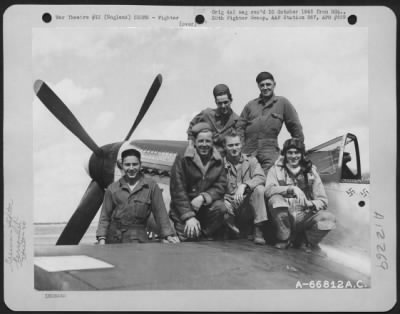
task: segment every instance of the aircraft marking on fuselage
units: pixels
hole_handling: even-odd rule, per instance
[[[34,257],[34,264],[39,267],[49,272],[55,272],[75,270],[88,270],[95,269],[114,268],[114,265],[105,262],[89,256],[83,255],[73,255],[69,256],[50,256]]]

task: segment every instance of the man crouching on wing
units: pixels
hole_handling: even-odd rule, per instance
[[[307,252],[313,252],[325,255],[318,244],[329,231],[335,227],[335,216],[326,210],[328,201],[322,182],[315,166],[309,161],[304,158],[305,152],[305,148],[303,142],[297,139],[288,139],[284,144],[282,152],[282,156],[268,172],[266,183],[266,197],[269,198],[268,205],[272,218],[276,225],[277,231],[276,236],[278,241],[275,245],[276,248],[281,249],[287,248],[290,244],[298,245]]]
[[[173,220],[177,234],[181,241],[201,239],[210,240],[216,231],[221,228],[224,222],[224,214],[226,210],[223,199],[227,181],[222,157],[218,151],[213,147],[213,133],[209,124],[201,122],[192,127],[192,131],[194,136],[194,147],[189,144],[183,156],[177,156],[172,168],[170,184],[171,203],[170,218]]]
[[[122,152],[121,157],[122,178],[112,184],[106,189],[98,227],[96,234],[99,244],[121,243],[132,242],[147,242],[146,224],[151,214],[153,214],[160,230],[160,238],[165,242],[176,243],[180,241],[174,232],[168,217],[161,191],[156,182],[149,178],[145,178],[141,172],[141,155],[139,151],[130,148]]]
[[[228,182],[227,191],[225,195],[225,202],[228,212],[225,216],[226,218],[226,224],[234,233],[239,234],[239,231],[235,224],[237,222],[245,222],[247,217],[254,218],[254,230],[253,239],[255,244],[265,244],[262,225],[267,221],[267,215],[264,197],[265,189],[265,176],[263,170],[255,157],[243,154],[241,150],[242,146],[240,136],[234,131],[232,131],[224,136],[224,144],[226,156],[224,162],[227,174],[227,178]]]

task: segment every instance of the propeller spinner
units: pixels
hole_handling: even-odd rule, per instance
[[[36,95],[54,116],[83,143],[93,152],[89,161],[89,173],[92,180],[81,200],[77,208],[65,227],[56,244],[59,245],[69,245],[78,244],[87,230],[102,203],[104,195],[104,190],[114,179],[114,171],[119,149],[124,142],[119,142],[106,145],[99,147],[97,145],[87,133],[76,118],[64,103],[51,89],[45,82],[38,80],[34,84],[34,90]],[[162,75],[158,74],[152,84],[146,96],[138,114],[132,126],[124,140],[127,141],[140,123],[154,99],[162,83]]]

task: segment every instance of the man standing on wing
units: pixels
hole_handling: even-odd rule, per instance
[[[236,221],[251,215],[254,219],[254,243],[259,244],[265,244],[262,227],[267,220],[267,215],[264,197],[265,189],[265,176],[263,170],[255,157],[242,154],[241,149],[241,141],[239,135],[233,131],[224,136],[224,144],[226,156],[224,161],[227,174],[228,186],[225,196],[225,205],[228,209],[227,218],[227,224],[234,232],[239,233],[234,223],[236,215]],[[246,223],[247,219],[243,222]]]
[[[237,128],[243,144],[243,153],[256,156],[262,167],[266,175],[268,170],[279,156],[279,148],[277,139],[283,123],[285,123],[287,129],[293,138],[297,138],[304,142],[304,137],[301,124],[297,113],[292,104],[286,98],[274,95],[274,91],[276,84],[274,78],[269,72],[262,72],[257,75],[256,80],[259,89],[261,93],[259,97],[249,102],[244,108],[237,124]]]
[[[266,184],[266,196],[269,198],[268,205],[272,218],[276,225],[277,229],[276,237],[278,241],[275,245],[276,248],[283,249],[289,247],[290,244],[298,245],[304,248],[309,252],[313,251],[322,254],[319,243],[328,232],[335,228],[335,219],[334,215],[327,211],[328,200],[321,180],[315,166],[308,160],[304,159],[305,151],[304,145],[300,140],[294,139],[288,139],[284,144],[282,152],[282,156],[268,172]]]
[[[226,176],[222,158],[220,154],[213,146],[213,134],[210,126],[206,123],[202,122],[193,126],[192,130],[194,137],[194,147],[189,145],[186,150],[183,156],[177,156],[171,171],[170,187],[171,201],[170,217],[174,223],[177,234],[181,241],[191,240],[195,240],[200,238],[211,239],[213,235],[224,224],[224,214],[226,210],[223,199],[226,186]]]
[[[194,125],[200,122],[205,122],[209,124],[213,133],[213,141],[214,145],[221,154],[223,151],[223,145],[222,145],[224,134],[235,128],[240,117],[231,109],[232,96],[228,87],[224,84],[219,84],[214,87],[213,92],[214,97],[217,107],[216,109],[208,108],[202,111],[193,118],[187,131],[189,142],[193,146],[194,137],[192,129]]]
[[[135,149],[130,148],[121,153],[121,162],[119,165],[122,170],[123,176],[117,181],[113,183],[106,189],[102,208],[96,235],[99,244],[104,244],[134,242],[147,242],[146,224],[151,214],[154,216],[160,231],[160,238],[165,242],[177,243],[179,240],[171,226],[165,206],[161,191],[156,182],[149,178],[145,178],[141,172],[141,153]]]

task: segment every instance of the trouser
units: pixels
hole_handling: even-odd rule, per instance
[[[218,200],[207,206],[202,206],[196,214],[195,218],[200,222],[201,228],[202,233],[206,236],[210,236],[214,234],[218,229],[220,229],[224,222],[224,215],[227,211],[224,203],[222,200]],[[176,232],[181,241],[186,241],[192,239],[187,238],[184,231],[185,227],[185,222],[180,220],[179,218],[174,215],[171,215],[171,219],[173,220]]]
[[[335,228],[335,216],[331,213],[325,210],[314,212],[312,210],[306,211],[305,209],[295,202],[289,204],[287,200],[280,195],[274,195],[269,199],[268,204],[269,210],[276,227],[276,237],[278,241],[283,241],[290,240],[294,242],[302,235],[305,235],[306,241],[312,245],[317,245],[326,235],[329,231]]]
[[[252,139],[248,141],[245,145],[243,149],[243,153],[248,154],[255,156],[260,164],[264,171],[265,175],[267,175],[269,169],[273,166],[275,162],[278,158],[280,154],[280,150],[278,144],[277,139],[267,138],[262,139]]]
[[[106,238],[106,243],[109,244],[121,243],[138,242],[147,242],[147,236],[145,228],[145,225],[141,225],[137,224],[126,225],[118,221],[112,221],[109,226]]]
[[[146,226],[146,230],[155,234],[160,235],[161,233],[160,227],[155,220],[153,213],[150,213],[150,214],[147,220]],[[173,230],[174,230],[174,225],[170,218],[170,223]]]
[[[234,211],[232,214],[236,217],[235,220],[236,223],[241,224],[247,223],[249,220],[253,219],[255,225],[264,222],[268,220],[265,201],[264,196],[265,190],[264,186],[259,185],[250,193],[245,198],[241,203],[237,205],[233,202],[231,203]]]

